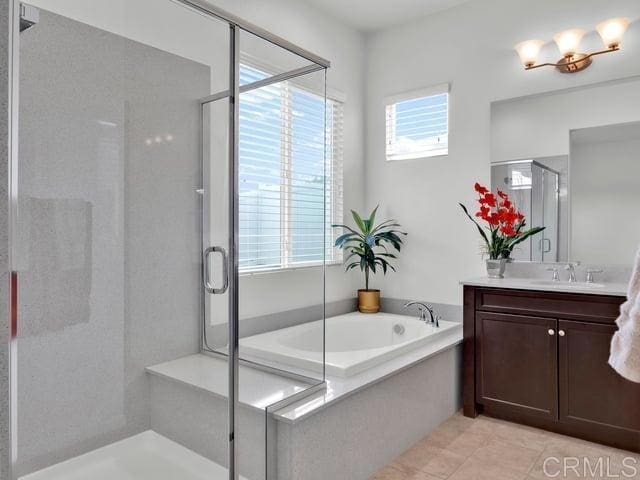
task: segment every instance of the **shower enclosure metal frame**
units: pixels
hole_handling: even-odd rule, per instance
[[[534,159],[522,159],[520,160],[512,160],[495,162],[491,163],[491,167],[498,166],[503,166],[523,164],[527,164],[536,166],[541,169],[549,172],[555,175],[556,181],[555,189],[556,209],[556,217],[558,220],[560,213],[560,204],[559,206],[560,194],[559,190],[560,186],[559,183],[560,173],[557,171],[545,165]],[[559,242],[560,231],[557,225],[555,233],[555,239],[556,249]],[[545,191],[543,182],[541,189],[543,199],[544,197]],[[532,260],[517,260],[520,262],[528,262],[539,263]],[[528,241],[533,242],[533,237]]]
[[[201,100],[201,107],[210,102],[225,98],[229,99],[229,131],[228,160],[230,169],[229,206],[230,210],[227,267],[224,289],[229,291],[229,315],[228,328],[229,348],[228,355],[204,350],[204,342],[200,342],[202,352],[228,358],[228,471],[230,480],[238,480],[236,433],[236,411],[238,404],[239,335],[238,296],[239,195],[237,190],[239,165],[239,102],[241,93],[313,72],[323,70],[330,68],[329,61],[237,16],[215,6],[204,0],[170,0],[208,16],[227,23],[229,28],[229,89],[207,97]],[[9,373],[9,416],[8,451],[0,461],[0,476],[7,474],[13,479],[12,466],[16,453],[17,403],[15,376],[17,344],[16,332],[18,303],[17,298],[17,274],[15,268],[15,256],[12,252],[11,233],[15,231],[18,200],[17,174],[18,165],[19,57],[20,10],[21,0],[9,0],[8,63],[8,108],[9,112],[8,131],[8,188],[9,216],[8,220],[9,254],[8,258],[10,283],[8,291],[9,300],[8,319],[10,333],[8,341],[9,361],[7,366]],[[240,31],[244,31],[309,61],[310,65],[245,85],[240,86]],[[213,289],[210,284],[206,262],[208,254],[221,249],[203,244],[202,269],[202,281],[204,288],[212,293],[219,293],[219,289]],[[273,406],[281,407],[324,388],[325,384],[323,373],[323,380],[294,396]],[[323,262],[323,309],[325,300],[324,273],[326,258]],[[265,366],[265,370],[273,370]]]

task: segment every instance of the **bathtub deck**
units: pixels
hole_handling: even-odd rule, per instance
[[[149,374],[156,375],[178,382],[184,385],[205,391],[221,398],[227,398],[228,386],[228,366],[225,360],[202,354],[194,354],[145,368]],[[317,383],[307,382],[258,370],[241,364],[239,370],[239,402],[243,405],[262,411],[273,404],[307,390]]]
[[[227,469],[150,430],[140,434],[106,446],[23,477],[19,480],[175,480],[228,480]]]

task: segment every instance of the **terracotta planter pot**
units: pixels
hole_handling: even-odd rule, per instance
[[[368,290],[358,290],[358,308],[361,313],[375,313],[379,312],[380,308],[380,290],[374,289]]]

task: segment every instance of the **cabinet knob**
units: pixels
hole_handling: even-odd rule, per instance
[[[549,335],[554,335],[555,333],[556,332],[552,329],[549,329],[548,332]]]
[[[564,337],[565,335],[565,331],[563,330],[559,330],[558,333],[559,336]]]

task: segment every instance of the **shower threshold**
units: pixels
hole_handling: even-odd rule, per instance
[[[19,480],[177,480],[228,480],[227,469],[164,437],[151,430],[144,432],[22,477]]]

